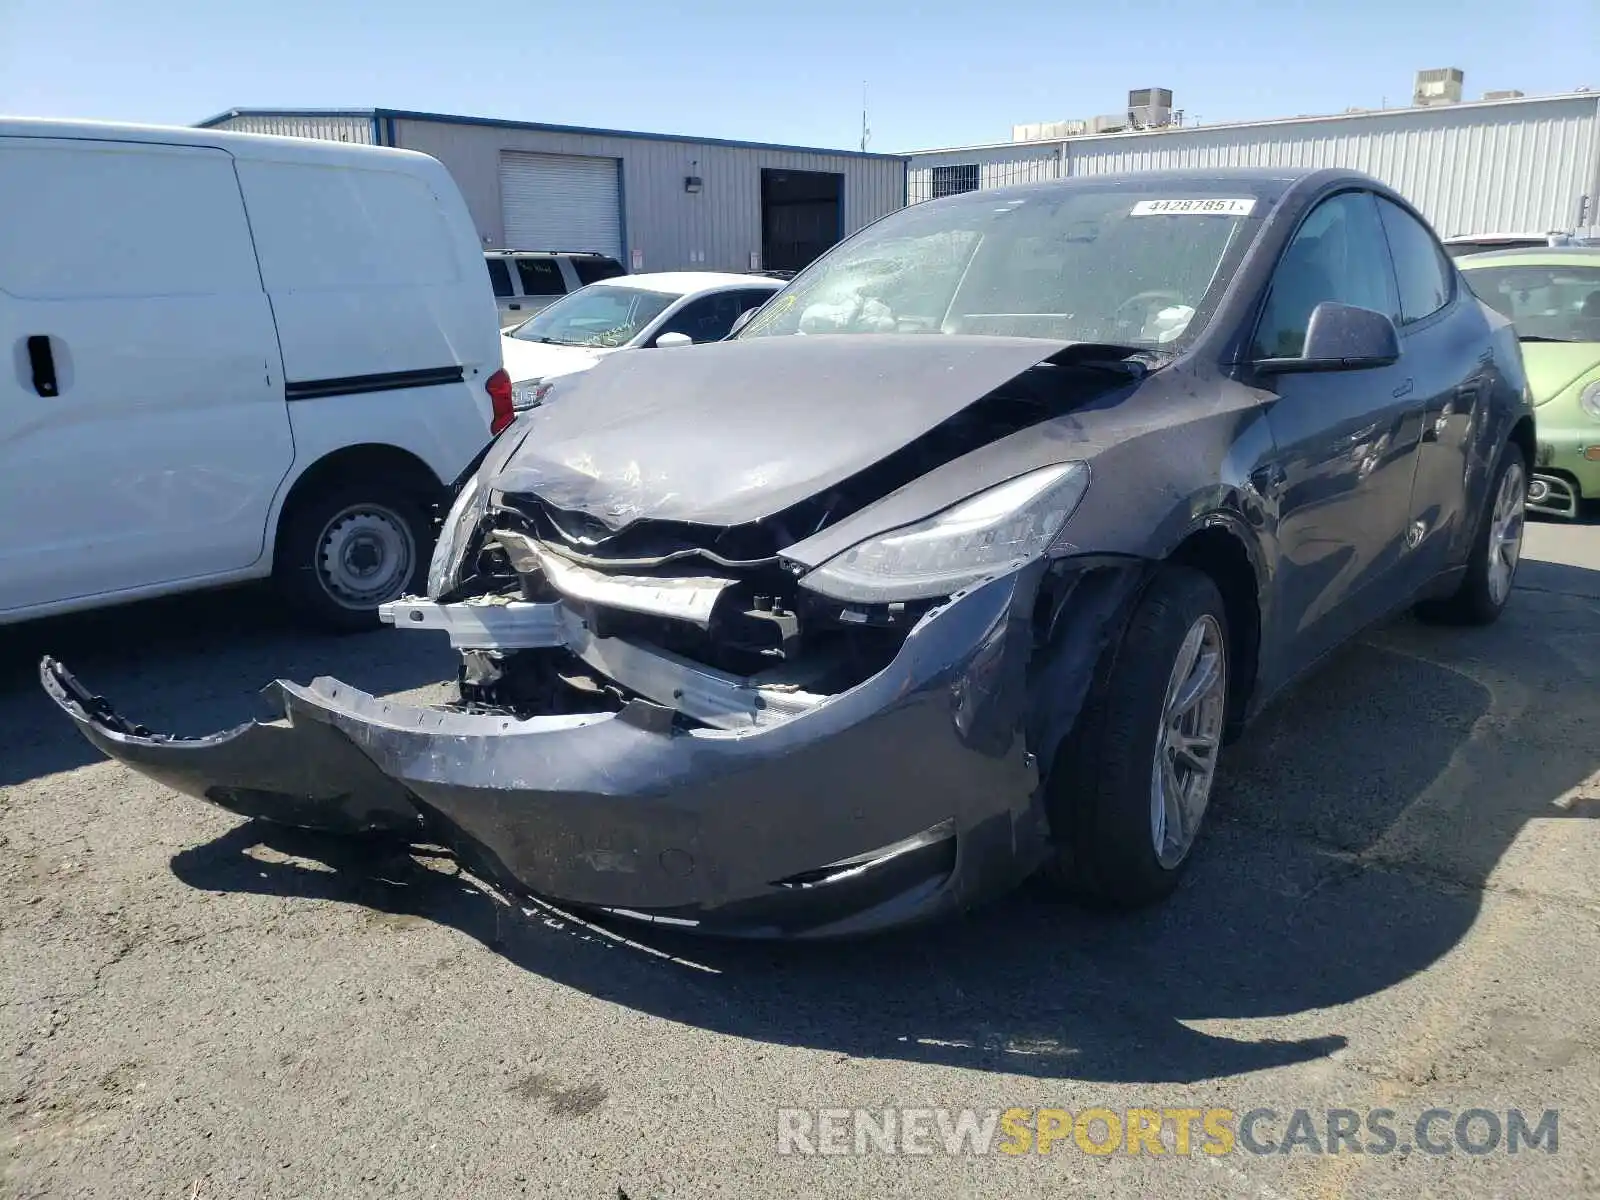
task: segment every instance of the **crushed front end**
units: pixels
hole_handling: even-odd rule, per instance
[[[506,888],[637,919],[736,936],[824,937],[869,932],[959,910],[1013,887],[1051,852],[1040,775],[1073,721],[1139,572],[1062,554],[1057,537],[1089,484],[1085,463],[1037,460],[995,472],[987,488],[941,466],[1109,385],[1077,376],[1036,386],[1044,395],[951,409],[955,416],[910,440],[898,430],[885,451],[783,456],[777,431],[765,473],[694,470],[693,450],[677,448],[678,468],[647,478],[632,467],[638,423],[531,413],[505,434],[460,491],[439,535],[426,598],[407,598],[383,610],[394,629],[447,638],[460,655],[458,698],[430,708],[376,698],[333,679],[270,685],[283,717],[192,740],[154,734],[126,721],[51,659],[41,665],[43,686],[101,751],[174,788],[244,816],[343,833],[387,833],[452,847],[471,870]],[[1006,378],[1038,351],[1008,344],[940,352],[1001,359]],[[576,385],[590,389],[632,367],[608,365]],[[929,481],[946,490],[930,500],[911,490]],[[928,418],[907,399],[907,428]]]

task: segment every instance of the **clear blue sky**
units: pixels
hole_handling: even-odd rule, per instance
[[[391,0],[0,0],[0,112],[188,124],[229,107],[385,107],[849,148],[859,142],[862,82],[868,81],[873,150],[894,151],[1009,139],[1011,124],[1117,112],[1129,87],[1170,86],[1177,105],[1204,123],[1406,103],[1416,68],[1456,65],[1465,71],[1467,97],[1506,87],[1537,94],[1600,86],[1600,0],[1279,0],[1275,3],[1030,0],[995,3],[922,0],[918,6],[858,0],[812,0],[776,5],[731,0],[514,2]]]

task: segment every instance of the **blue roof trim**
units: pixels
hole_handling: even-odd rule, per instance
[[[680,143],[907,163],[909,155],[767,143],[708,137],[552,124],[382,108],[360,109],[268,109],[234,108],[201,121],[196,127],[209,128],[238,117],[324,118],[329,117],[381,118],[423,121],[506,129]]]

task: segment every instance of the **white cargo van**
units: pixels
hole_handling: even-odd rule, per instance
[[[0,624],[171,592],[272,576],[301,613],[336,629],[375,626],[378,605],[422,584],[432,543],[432,508],[512,416],[510,384],[501,363],[495,300],[485,282],[482,250],[459,190],[436,159],[407,151],[202,130],[0,119]]]

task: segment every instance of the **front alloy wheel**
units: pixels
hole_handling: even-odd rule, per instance
[[[1157,860],[1164,869],[1173,870],[1186,858],[1196,839],[1209,798],[1222,738],[1226,699],[1226,665],[1221,625],[1210,613],[1202,615],[1191,627],[1175,660],[1165,696],[1161,734],[1152,763],[1150,796],[1151,838]]]
[[[1057,857],[1046,868],[1047,879],[1068,891],[1123,907],[1137,907],[1170,894],[1191,857],[1209,804],[1228,711],[1229,629],[1224,602],[1212,577],[1194,568],[1167,566],[1152,579],[1061,750],[1047,782],[1047,801]]]

